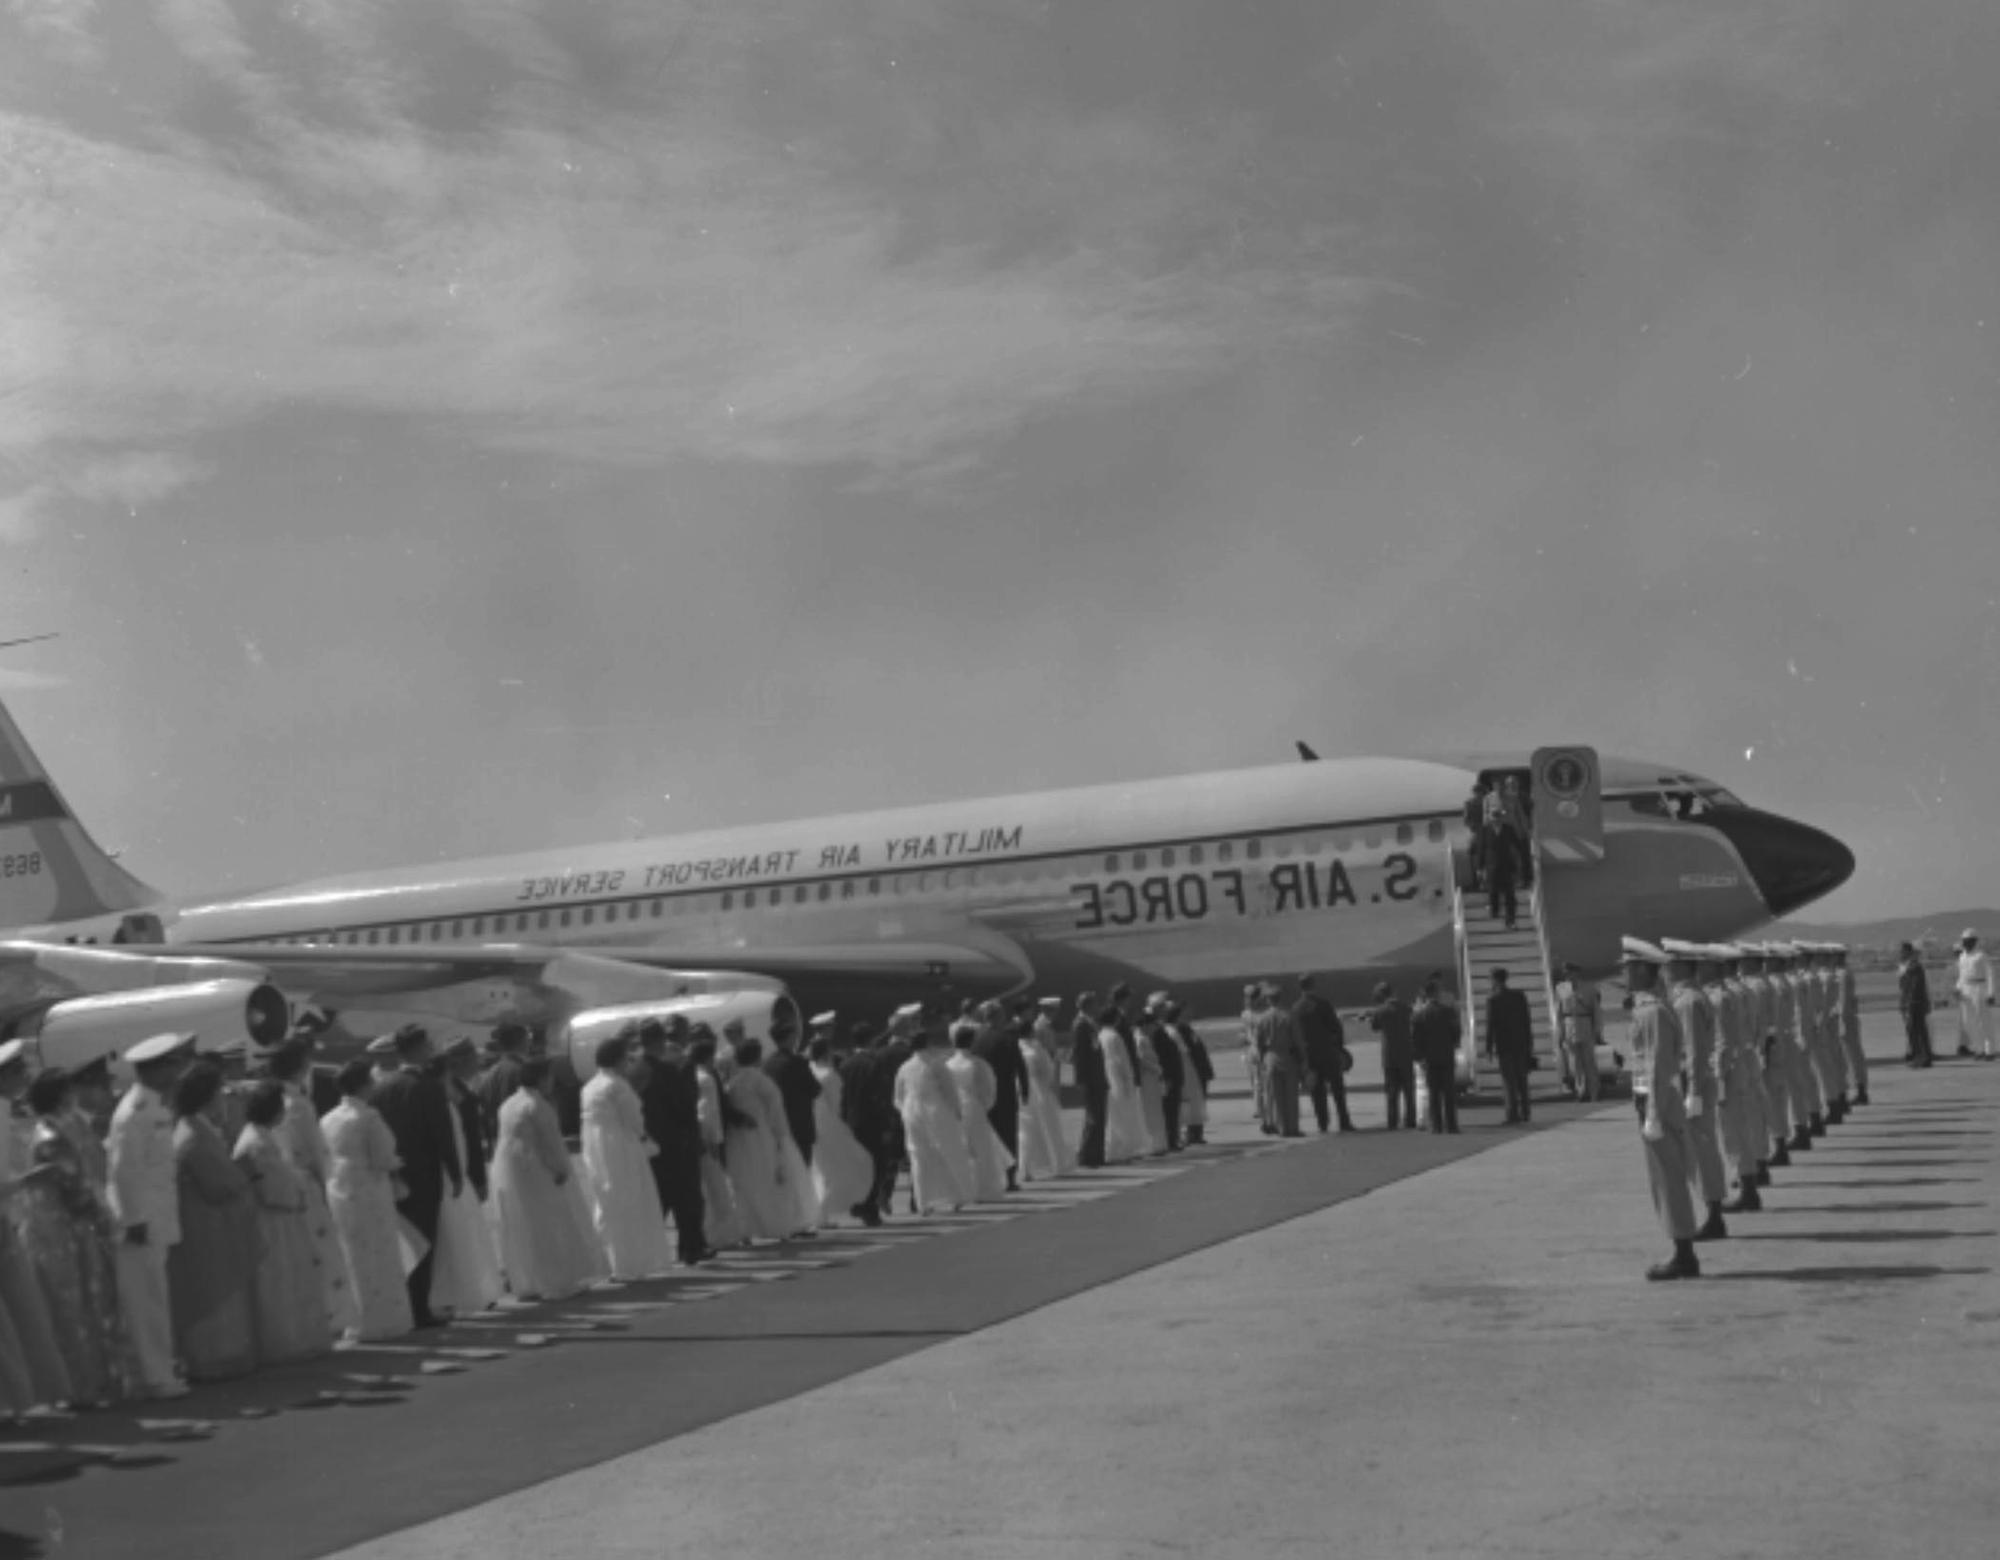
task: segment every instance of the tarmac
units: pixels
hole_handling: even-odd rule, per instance
[[[1492,1105],[1471,1110],[1460,1138],[1380,1131],[1381,1096],[1358,1097],[1360,1132],[1276,1145],[1253,1132],[1241,1097],[1224,1098],[1218,1144],[1197,1154],[1031,1188],[1007,1205],[766,1249],[697,1277],[596,1293],[566,1306],[474,1323],[408,1352],[355,1351],[304,1374],[272,1373],[171,1406],[198,1438],[182,1444],[105,1414],[50,1428],[46,1442],[0,1447],[0,1554],[342,1556],[349,1560],[511,1560],[518,1556],[1264,1556],[1992,1556],[2000,1506],[1987,1473],[2000,1406],[2000,1329],[1993,1124],[2000,1065],[1897,1066],[1893,1018],[1869,1016],[1875,1099],[1777,1175],[1762,1214],[1731,1216],[1732,1238],[1702,1247],[1702,1280],[1648,1285],[1642,1270],[1661,1254],[1629,1099],[1591,1107],[1538,1102],[1533,1129],[1503,1128]]]

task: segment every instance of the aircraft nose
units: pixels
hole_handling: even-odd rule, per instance
[[[1748,809],[1719,811],[1708,817],[1731,840],[1748,867],[1773,918],[1780,918],[1832,892],[1852,877],[1856,864],[1853,854],[1841,841],[1815,828],[1778,815]]]

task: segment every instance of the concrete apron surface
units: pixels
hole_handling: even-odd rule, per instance
[[[592,1556],[1308,1556],[1967,1557],[2000,1553],[1993,1438],[2000,1421],[2000,1287],[1995,1281],[1996,1189],[1992,1128],[2000,1066],[1944,1065],[1923,1074],[1878,1064],[1874,1101],[1778,1175],[1761,1214],[1732,1216],[1733,1239],[1701,1247],[1703,1279],[1649,1285],[1642,1269],[1662,1255],[1630,1102],[1196,1253],[767,1407],[344,1552],[352,1560]]]

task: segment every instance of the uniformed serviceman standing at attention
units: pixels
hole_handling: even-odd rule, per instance
[[[1775,1041],[1775,988],[1766,970],[1763,944],[1741,944],[1744,955],[1741,966],[1746,997],[1746,1031],[1755,1045],[1764,1089],[1765,1114],[1768,1148],[1764,1162],[1771,1167],[1782,1167],[1791,1163],[1787,1143],[1790,1132],[1791,1103],[1782,1061]]]
[[[1810,995],[1811,1024],[1809,1030],[1811,1056],[1826,1108],[1825,1114],[1828,1125],[1836,1125],[1844,1120],[1847,1112],[1846,1098],[1848,1086],[1844,1053],[1838,1042],[1837,985],[1833,977],[1830,951],[1824,944],[1803,945],[1802,980]]]
[[[1722,1088],[1720,1132],[1725,1160],[1735,1168],[1739,1189],[1737,1200],[1725,1204],[1725,1212],[1758,1211],[1762,1206],[1758,1188],[1770,1178],[1762,1162],[1770,1147],[1763,1121],[1761,1068],[1748,1035],[1746,1020],[1747,995],[1739,979],[1741,950],[1730,945],[1714,945],[1704,950],[1703,975],[1705,989],[1716,1014]]]
[[[1686,1083],[1684,1101],[1690,1162],[1689,1168],[1708,1214],[1695,1236],[1697,1242],[1727,1237],[1722,1207],[1727,1191],[1726,1172],[1720,1152],[1718,1125],[1722,1092],[1716,1008],[1697,978],[1705,972],[1705,949],[1680,940],[1663,940],[1660,946],[1669,958],[1666,974],[1672,1008],[1683,1038]]]
[[[1852,1103],[1858,1107],[1869,1104],[1867,1059],[1863,1050],[1856,977],[1850,965],[1847,946],[1836,943],[1831,945],[1835,977],[1839,993],[1840,1039],[1854,1087]]]
[[[1671,1010],[1661,1001],[1658,987],[1667,956],[1661,948],[1628,936],[1622,943],[1625,982],[1634,999],[1627,1038],[1632,1050],[1632,1077],[1655,1212],[1675,1248],[1670,1259],[1647,1269],[1647,1279],[1656,1281],[1698,1277],[1701,1270],[1693,1247],[1697,1224],[1689,1187],[1685,1114],[1681,1094],[1682,1051],[1679,1027]]]
[[[1789,944],[1764,943],[1765,967],[1773,995],[1773,1031],[1784,1072],[1794,1131],[1789,1147],[1796,1152],[1812,1150],[1814,1137],[1824,1135],[1822,1107],[1813,1084],[1800,1029],[1799,998],[1796,980],[1791,967],[1796,952]]]
[[[1585,978],[1574,962],[1563,965],[1563,977],[1556,989],[1561,1034],[1560,1042],[1578,1100],[1595,1101],[1601,1096],[1595,1057],[1596,1046],[1601,1036],[1601,996],[1596,985]]]

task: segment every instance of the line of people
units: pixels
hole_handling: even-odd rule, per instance
[[[1630,936],[1622,940],[1622,964],[1631,1004],[1630,1048],[1634,1095],[1656,1215],[1673,1246],[1672,1256],[1647,1270],[1649,1280],[1699,1277],[1695,1243],[1727,1238],[1726,1213],[1758,1212],[1773,1169],[1784,1167],[1869,1098],[1855,981],[1843,946],[1817,943],[1695,944],[1668,939],[1656,944]],[[1732,1172],[1738,1195],[1726,1201]]]

